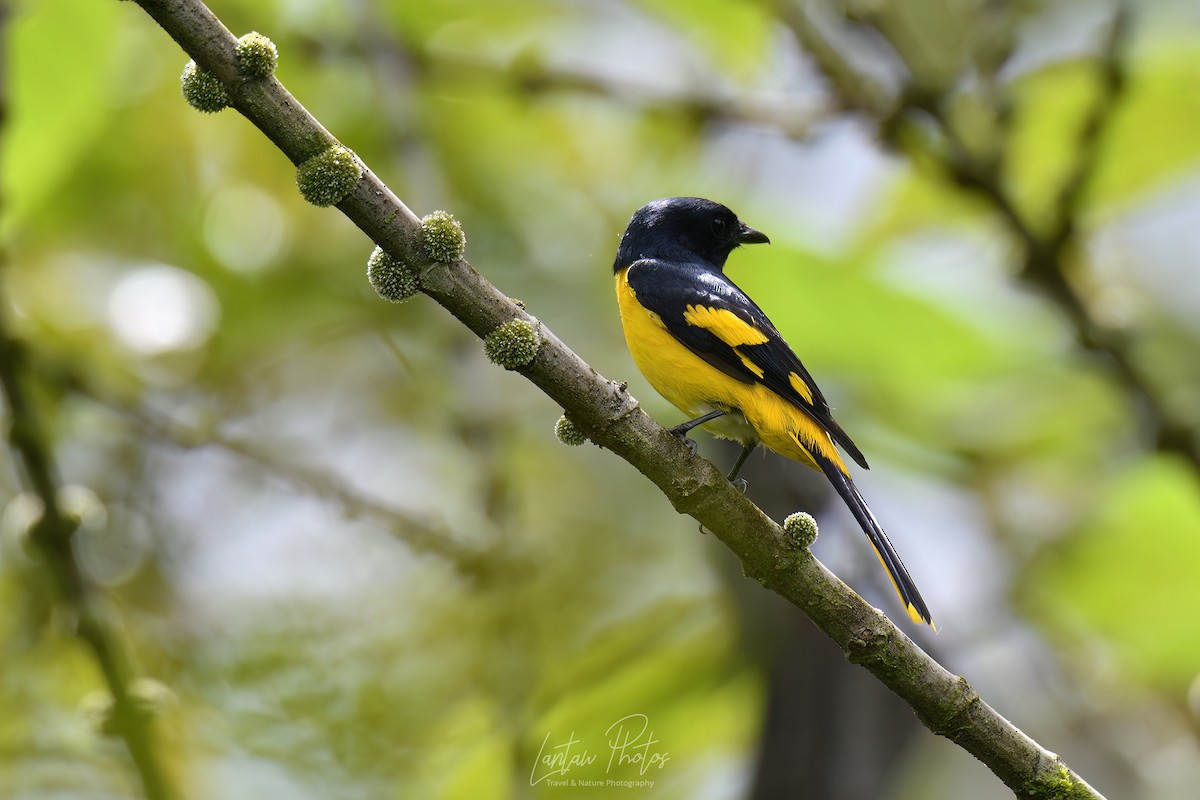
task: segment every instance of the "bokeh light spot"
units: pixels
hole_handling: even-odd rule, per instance
[[[108,322],[121,344],[138,353],[152,355],[175,350],[195,349],[205,341],[215,326],[219,309],[215,295],[204,281],[192,274],[174,267],[156,264],[133,269],[119,280],[108,298]]]
[[[209,204],[204,221],[204,239],[212,255],[231,271],[242,273],[257,271],[269,266],[278,256],[284,245],[287,233],[286,220],[273,196],[249,184],[232,184],[216,193]]]

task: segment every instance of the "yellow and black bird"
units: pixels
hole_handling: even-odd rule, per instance
[[[727,207],[701,198],[677,197],[653,201],[634,213],[622,237],[614,264],[618,302],[626,341],[637,366],[657,391],[692,419],[670,430],[682,437],[699,424],[718,436],[740,442],[744,448],[728,477],[733,480],[750,453],[758,444],[823,472],[864,530],[912,620],[933,625],[931,614],[890,541],[855,486],[836,446],[840,446],[860,467],[869,468],[863,454],[833,418],[829,406],[810,374],[762,310],[722,271],[729,254],[741,244],[769,243],[767,236],[745,224]]]

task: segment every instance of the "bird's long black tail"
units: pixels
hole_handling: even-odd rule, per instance
[[[850,478],[837,464],[817,453],[812,453],[813,458],[846,504],[864,531],[891,580],[910,617],[917,623],[927,623],[936,630],[929,611],[914,582],[881,526],[876,519]]]

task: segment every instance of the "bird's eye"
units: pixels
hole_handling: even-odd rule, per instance
[[[724,235],[727,223],[723,217],[716,217],[711,221],[710,226],[712,232],[719,236]]]

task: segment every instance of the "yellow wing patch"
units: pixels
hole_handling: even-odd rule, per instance
[[[756,345],[765,343],[769,340],[767,335],[727,309],[718,309],[705,306],[687,305],[683,319],[690,325],[708,330],[731,348],[743,345]],[[757,372],[761,375],[761,369],[754,367]],[[743,355],[742,360],[747,361]]]
[[[734,351],[738,356],[744,366],[754,374],[761,380],[764,376],[764,370],[749,358],[739,349],[735,347]]]
[[[813,401],[811,389],[799,375],[793,372],[789,372],[789,381],[791,386],[805,401],[811,405]]]

